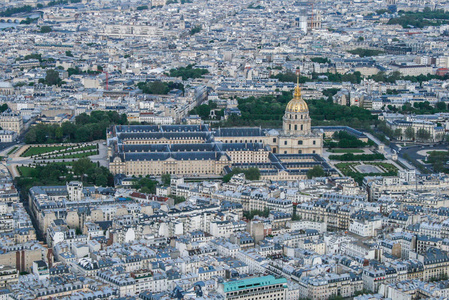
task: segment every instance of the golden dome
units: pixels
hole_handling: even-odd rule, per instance
[[[301,113],[308,112],[308,106],[306,102],[302,99],[300,86],[298,84],[295,88],[295,91],[293,99],[287,104],[285,112],[288,113]]]

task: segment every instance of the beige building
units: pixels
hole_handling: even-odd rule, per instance
[[[5,249],[7,252],[0,254],[0,265],[6,265],[11,266],[22,272],[23,271],[30,272],[34,261],[42,260],[45,253],[46,253],[46,249],[42,248],[42,246],[38,247],[31,247],[27,244],[19,244],[14,246],[13,245],[14,249]]]
[[[0,265],[0,288],[6,288],[11,284],[17,283],[18,282],[19,272],[16,268],[9,266]]]
[[[345,298],[354,296],[355,292],[363,290],[363,282],[360,275],[352,274],[352,277],[349,273],[343,274],[329,273],[315,277],[304,276],[299,280],[300,290],[300,297],[303,298],[324,300],[334,296],[340,296]]]
[[[22,116],[18,113],[14,113],[9,109],[5,111],[0,115],[0,127],[4,130],[14,131],[15,132],[19,134],[21,133],[24,127],[23,122]]]
[[[419,65],[415,64],[403,65],[392,64],[390,66],[393,71],[397,71],[401,73],[401,75],[406,76],[414,76],[431,74],[435,74],[435,72],[432,66],[430,65]]]
[[[213,132],[207,125],[149,125],[115,126],[107,133],[108,145],[109,169],[114,174],[122,174],[140,176],[170,174],[184,176],[215,176],[228,173],[235,167],[246,169],[253,167],[258,168],[261,172],[261,179],[293,180],[306,178],[307,171],[318,164],[330,175],[334,174],[334,170],[319,156],[322,152],[323,140],[321,129],[312,130],[308,107],[302,97],[300,89],[297,85],[293,98],[287,105],[283,121],[283,128],[279,130],[247,127],[219,128]]]
[[[402,141],[410,140],[427,141],[436,142],[444,140],[445,132],[444,128],[433,123],[428,121],[420,120],[396,120],[392,121],[387,121],[387,126],[391,128],[392,131],[400,130],[400,135],[396,138],[399,140],[404,140]],[[428,139],[423,139],[420,135],[420,131],[423,131],[427,132]],[[413,132],[413,136],[407,134],[407,130],[411,130],[408,128],[411,128]]]
[[[14,89],[13,85],[9,82],[0,82],[0,95],[10,95],[14,94]]]

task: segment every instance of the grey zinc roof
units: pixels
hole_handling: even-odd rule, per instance
[[[222,137],[232,136],[233,137],[256,136],[265,136],[265,131],[260,128],[250,127],[240,127],[236,128],[220,128],[214,132],[215,136]]]

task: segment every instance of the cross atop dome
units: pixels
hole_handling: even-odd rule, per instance
[[[293,99],[298,99],[298,101],[301,97],[301,89],[299,85],[300,71],[299,69],[296,70],[297,80],[297,84],[295,88],[294,95]]]
[[[293,99],[289,101],[286,107],[285,112],[283,119],[283,133],[291,135],[298,135],[309,134],[311,130],[311,120],[309,115],[309,111],[307,103],[303,99],[301,93],[301,89],[299,85],[299,77],[300,73],[299,69],[296,70],[297,80],[297,84],[294,91]]]

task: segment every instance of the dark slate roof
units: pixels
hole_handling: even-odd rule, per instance
[[[216,144],[212,143],[203,143],[201,144],[174,144],[170,145],[170,150],[171,152],[175,152],[204,151],[216,151],[218,150]]]
[[[191,152],[168,152],[146,153],[126,153],[124,156],[126,161],[132,161],[165,160],[171,158],[175,160],[219,160],[224,154],[229,161],[230,159],[226,154],[222,152],[206,151],[193,151]]]
[[[264,147],[262,143],[219,143],[219,147],[220,147],[222,151],[255,151],[259,150],[264,149]]]
[[[167,152],[170,150],[169,149],[168,145],[164,144],[155,144],[135,145],[126,145],[122,144],[120,145],[119,146],[119,151],[128,153],[129,152]]]
[[[220,128],[214,132],[214,135],[218,137],[235,137],[254,136],[265,136],[265,131],[260,128],[250,127],[239,127],[237,128]]]
[[[137,140],[141,139],[145,140],[149,139],[153,139],[155,140],[165,138],[169,140],[174,140],[178,139],[182,140],[189,139],[195,139],[210,140],[212,135],[208,132],[128,132],[126,133],[120,133],[117,135],[120,141],[127,140]]]
[[[139,133],[150,132],[205,132],[209,131],[208,125],[118,125],[114,128],[117,133],[132,133],[132,132],[136,133],[141,132]]]

